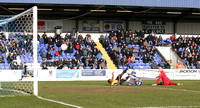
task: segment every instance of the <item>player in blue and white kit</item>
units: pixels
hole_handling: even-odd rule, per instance
[[[128,85],[130,85],[137,86],[142,85],[142,81],[141,78],[137,77],[136,76],[136,72],[134,71],[130,72],[128,72],[129,78],[127,81]]]

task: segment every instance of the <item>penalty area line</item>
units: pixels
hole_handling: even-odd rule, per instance
[[[42,100],[43,100],[56,103],[61,104],[63,105],[72,107],[77,108],[82,108],[82,107],[70,104],[69,104],[62,102],[49,99],[41,97],[42,96],[35,96],[38,98]]]

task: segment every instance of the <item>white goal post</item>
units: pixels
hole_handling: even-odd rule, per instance
[[[3,32],[6,36],[7,34],[6,39],[2,40],[4,44],[5,48],[7,48],[7,52],[0,52],[1,56],[3,53],[3,57],[6,58],[3,63],[0,63],[0,92],[0,97],[3,96],[13,96],[23,94],[21,95],[31,94],[38,95],[38,72],[37,68],[38,64],[37,53],[38,55],[37,48],[37,31],[38,13],[37,6],[35,6],[17,15],[9,16],[4,15],[0,15],[0,34],[1,36]],[[31,72],[27,72],[24,68],[24,70],[14,69],[11,68],[11,64],[13,61],[17,63],[18,62],[17,60],[7,61],[7,57],[8,53],[13,55],[16,50],[17,49],[11,50],[9,49],[7,45],[10,41],[12,47],[12,44],[10,40],[12,40],[16,39],[20,41],[21,38],[25,40],[23,41],[26,45],[21,48],[27,48],[27,46],[31,48],[30,52],[25,51],[25,54],[30,54],[29,56],[18,54],[17,57],[20,58],[20,63],[24,63],[27,61],[21,61],[23,60],[27,60],[32,66],[30,70]],[[26,73],[27,77],[28,75],[31,76],[30,73],[31,73],[32,74],[32,78],[27,78],[24,81],[22,76]],[[27,40],[33,40],[29,42],[31,43],[27,43]]]
[[[34,95],[36,95],[37,97],[38,93],[38,78],[37,63],[38,62],[37,55],[37,28],[38,30],[37,24],[38,20],[37,22],[38,19],[37,6],[34,6],[33,9],[33,53],[34,65],[34,69],[33,67],[34,71]]]

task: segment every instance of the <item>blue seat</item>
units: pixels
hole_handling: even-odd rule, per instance
[[[143,60],[139,60],[140,63],[143,63]]]
[[[139,63],[139,60],[135,60],[136,63]]]
[[[133,66],[138,66],[138,63],[133,63]]]
[[[128,44],[128,48],[131,48],[129,47],[133,45],[129,44]]]
[[[123,69],[126,69],[127,67],[128,66],[123,66]]]
[[[179,50],[182,51],[182,47],[180,47]]]
[[[139,67],[137,66],[132,67],[135,69],[139,69]]]
[[[146,64],[144,63],[140,63],[141,66],[146,66]]]
[[[144,66],[139,66],[138,65],[139,69],[144,69]]]
[[[150,63],[146,63],[146,66],[150,66]]]
[[[123,69],[123,66],[119,66],[119,69]]]
[[[93,67],[87,66],[85,66],[84,69],[91,69]]]
[[[151,67],[149,66],[147,66],[147,69],[151,69]]]

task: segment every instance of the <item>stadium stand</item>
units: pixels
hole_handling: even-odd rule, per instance
[[[161,59],[156,52],[155,46],[171,46],[176,54],[181,58],[183,63],[187,65],[187,68],[194,69],[199,68],[198,64],[200,63],[196,62],[200,60],[199,56],[199,52],[200,46],[199,47],[200,41],[199,36],[195,37],[181,36],[177,38],[173,36],[164,40],[161,35],[158,38],[150,33],[145,39],[144,35],[145,35],[144,31],[138,30],[135,31],[135,35],[131,30],[129,31],[120,30],[117,32],[112,31],[108,36],[100,35],[99,41],[105,49],[117,68],[122,69],[126,69],[127,65],[131,68],[140,69],[154,69],[159,67],[157,66],[161,66],[164,68],[169,68],[165,61]],[[59,69],[65,68],[66,69],[77,69],[81,68],[88,69],[107,69],[107,62],[102,55],[101,51],[97,48],[96,43],[90,38],[92,37],[88,33],[84,39],[81,34],[76,38],[70,34],[67,34],[63,37],[59,35],[47,37],[46,32],[42,36],[38,35],[39,44],[38,45],[38,63],[40,63],[42,68],[46,69],[53,66]],[[5,34],[1,33],[0,44],[0,69],[24,69],[23,63],[33,63],[32,48],[32,36],[28,34],[23,33],[10,33],[7,40]],[[68,48],[64,52],[61,48],[61,44],[67,44]],[[20,62],[19,64],[17,57],[20,56]]]
[[[38,51],[40,51],[40,56],[38,56],[38,62],[42,64],[40,65],[45,69],[48,67],[53,66],[57,67],[60,69],[65,68],[63,67],[70,69],[79,69],[80,66],[84,68],[85,69],[103,69],[107,68],[106,63],[106,62],[103,58],[102,60],[102,55],[100,51],[96,48],[96,44],[95,43],[91,38],[90,34],[87,34],[85,38],[83,38],[81,34],[76,38],[73,36],[66,34],[64,38],[61,36],[47,37],[45,33],[41,36],[40,40],[40,44],[38,44]],[[61,48],[61,44],[67,44],[68,48],[66,48],[68,49],[63,51]],[[51,61],[49,64],[49,60]]]
[[[101,35],[99,39],[100,43],[102,44],[109,54],[109,55],[119,69],[126,69],[128,64],[129,68],[142,69],[148,69],[157,68],[157,66],[153,66],[152,64],[154,61],[154,64],[161,66],[164,68],[168,68],[165,62],[160,58],[156,52],[155,46],[157,46],[157,40],[156,36],[152,36],[151,34],[145,38],[144,37],[145,34],[144,31],[137,30],[135,31],[136,35],[133,34],[131,30],[130,31],[118,30],[117,34],[116,32],[115,34],[113,30],[109,35],[110,36],[105,36]],[[161,37],[158,39],[161,41],[160,39]]]
[[[177,38],[171,37],[170,38],[171,42],[172,40],[172,45],[171,45],[174,51],[181,59],[183,63],[185,63],[189,69],[196,69],[197,67],[198,62],[196,62],[200,60],[199,53],[200,45],[199,47],[200,41],[200,40],[199,36],[195,37],[194,36],[190,37],[183,35],[185,36],[181,36]]]

